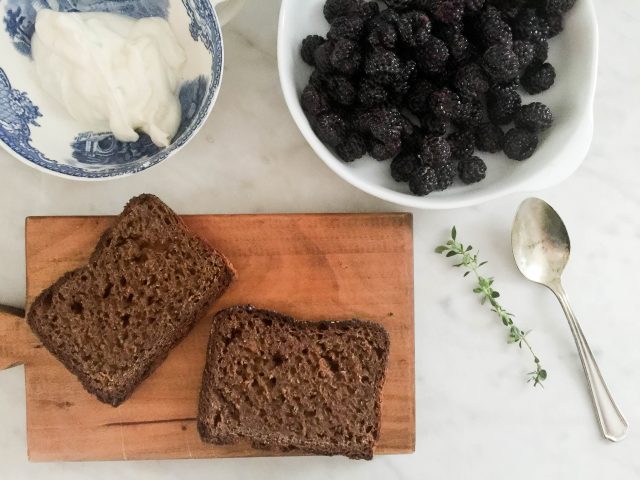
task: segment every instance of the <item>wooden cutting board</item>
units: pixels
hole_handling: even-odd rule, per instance
[[[215,311],[236,304],[250,303],[310,320],[360,318],[382,323],[390,333],[391,346],[387,377],[383,392],[382,426],[376,454],[407,453],[414,451],[415,438],[414,351],[412,218],[410,214],[347,214],[343,215],[216,215],[183,217],[188,227],[225,254],[238,270],[237,281],[157,370],[118,409],[105,405],[83,390],[80,384],[39,342],[21,318],[0,313],[0,369],[25,363],[28,450],[31,461],[121,460],[261,456],[279,454],[254,450],[247,444],[228,446],[212,446],[201,443],[196,428],[197,403],[211,317]],[[112,222],[113,217],[39,217],[26,220],[27,304],[62,274],[85,263],[99,237]]]

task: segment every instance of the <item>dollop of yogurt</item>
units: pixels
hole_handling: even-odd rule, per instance
[[[168,146],[177,132],[181,121],[181,110],[178,93],[186,56],[168,22],[164,18],[153,17],[136,20],[122,15],[97,12],[60,12],[44,9],[38,13],[32,43],[32,54],[40,83],[46,92],[61,102],[71,116],[92,131],[111,131],[118,140],[132,142],[139,139],[138,130],[147,133],[155,144],[161,147]]]

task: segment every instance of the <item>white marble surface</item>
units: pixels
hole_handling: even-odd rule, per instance
[[[22,367],[0,373],[0,479],[110,479],[293,478],[326,479],[382,478],[487,479],[632,479],[640,477],[640,364],[637,274],[640,269],[640,221],[639,217],[640,137],[637,132],[640,107],[640,64],[638,58],[640,3],[624,0],[597,0],[601,34],[601,65],[596,105],[594,145],[583,167],[565,184],[538,194],[553,204],[565,219],[573,239],[573,257],[566,273],[566,286],[602,370],[632,427],[626,441],[614,445],[599,438],[579,361],[562,312],[549,292],[524,280],[515,269],[510,255],[509,228],[515,209],[525,195],[514,196],[474,208],[445,212],[415,212],[416,371],[417,445],[414,455],[380,457],[369,463],[335,458],[302,458],[66,464],[29,464],[26,455],[24,388]],[[254,0],[225,29],[227,59],[224,84],[213,115],[197,138],[178,157],[138,176],[110,183],[94,184],[74,183],[40,174],[0,152],[0,300],[20,307],[24,297],[23,222],[27,215],[70,214],[116,214],[128,198],[143,191],[157,193],[181,213],[393,211],[396,207],[359,192],[334,176],[307,146],[288,115],[279,88],[275,52],[278,1]],[[524,384],[529,358],[504,342],[504,331],[489,312],[480,309],[468,291],[470,284],[431,251],[455,222],[462,237],[480,247],[506,303],[523,325],[534,330],[530,338],[551,375],[544,390]]]

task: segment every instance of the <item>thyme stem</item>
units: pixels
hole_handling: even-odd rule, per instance
[[[482,276],[478,270],[488,262],[479,262],[478,252],[473,253],[472,245],[467,246],[457,241],[457,232],[454,225],[451,232],[451,238],[444,244],[436,248],[436,253],[443,254],[447,257],[455,257],[460,261],[453,266],[465,269],[464,278],[473,272],[477,285],[472,291],[480,296],[481,304],[489,303],[493,312],[497,315],[503,324],[509,329],[508,342],[516,344],[522,349],[523,343],[531,354],[535,365],[535,370],[528,373],[530,382],[532,381],[534,386],[541,385],[547,377],[547,372],[542,366],[527,337],[529,333],[519,328],[514,322],[514,315],[506,310],[498,301],[500,294],[493,288],[494,278]]]

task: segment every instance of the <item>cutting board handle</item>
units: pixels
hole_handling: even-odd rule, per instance
[[[18,310],[0,306],[0,371],[19,365],[24,364],[28,359],[30,351],[39,343],[30,331],[24,319],[24,313]]]

